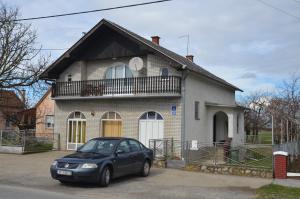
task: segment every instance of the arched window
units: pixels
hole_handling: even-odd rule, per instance
[[[121,120],[121,118],[119,114],[115,112],[109,112],[105,113],[102,117],[102,120]]]
[[[67,149],[70,150],[75,150],[80,146],[86,142],[86,119],[83,113],[76,111],[77,112],[72,112],[69,116],[67,120],[68,125],[67,126]]]
[[[105,77],[107,79],[125,78],[129,78],[134,76],[133,75],[131,71],[128,67],[127,65],[121,63],[110,67],[106,72]]]
[[[140,119],[145,120],[163,120],[162,116],[158,113],[153,111],[151,111],[144,113],[140,118]]]

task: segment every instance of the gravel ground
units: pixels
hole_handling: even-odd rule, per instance
[[[129,176],[114,180],[108,188],[101,188],[94,185],[77,184],[67,185],[63,185],[56,181],[51,179],[49,172],[49,166],[54,159],[68,154],[70,152],[48,152],[46,153],[32,154],[22,155],[0,154],[0,185],[5,186],[1,189],[12,190],[8,188],[14,188],[18,191],[20,187],[27,190],[31,193],[32,190],[40,191],[40,194],[61,194],[71,196],[78,198],[105,198],[110,199],[129,198],[133,199],[138,198],[165,199],[170,198],[175,199],[180,198],[215,199],[219,198],[226,199],[232,199],[255,198],[255,189],[266,184],[269,184],[273,181],[269,179],[254,178],[234,176],[216,175],[184,171],[172,169],[163,169],[153,168],[149,177],[145,178],[134,176]]]

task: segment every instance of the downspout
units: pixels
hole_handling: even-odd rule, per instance
[[[181,155],[183,160],[184,160],[184,147],[182,147],[183,146],[185,146],[186,139],[185,141],[186,135],[185,131],[186,115],[186,110],[185,112],[186,106],[186,79],[188,75],[186,68],[186,65],[183,65],[182,68],[182,89],[181,87],[182,95],[182,108],[181,127]]]

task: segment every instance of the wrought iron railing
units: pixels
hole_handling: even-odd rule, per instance
[[[57,82],[52,85],[52,97],[60,97],[67,96],[80,97],[99,96],[122,95],[142,95],[147,94],[152,95],[159,94],[172,94],[176,95],[181,94],[181,77],[175,76],[166,76],[168,77],[160,76],[150,76],[148,77],[141,77],[125,78],[111,79],[93,80],[79,81],[61,82]]]

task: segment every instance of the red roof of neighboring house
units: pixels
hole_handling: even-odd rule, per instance
[[[24,108],[24,104],[21,99],[17,96],[15,92],[10,90],[0,90],[0,107],[4,107],[17,108]]]

